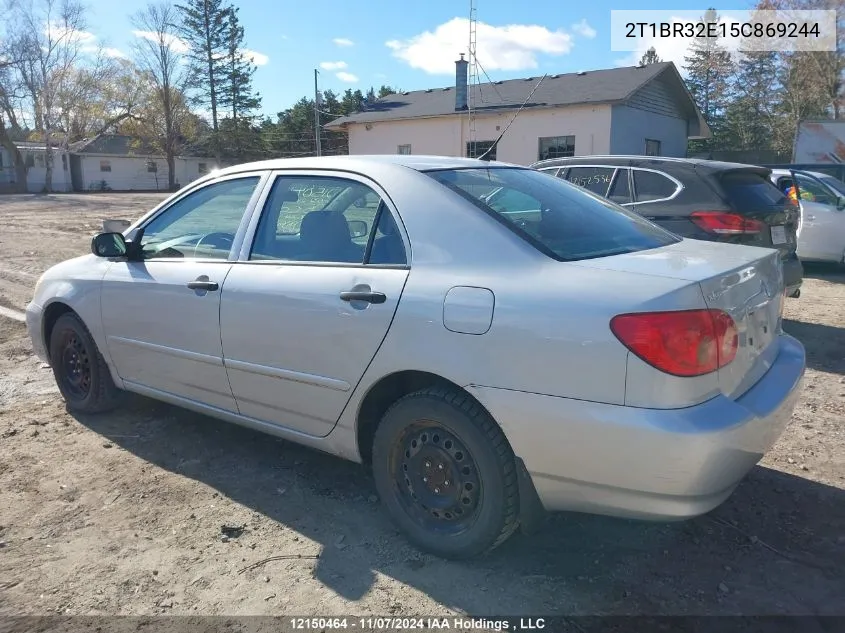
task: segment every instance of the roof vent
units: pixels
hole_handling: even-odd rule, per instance
[[[425,91],[426,93],[430,93],[433,92],[433,89],[426,89]]]
[[[529,81],[533,81],[534,79],[534,77],[528,77],[530,78],[526,78],[524,81],[528,82]]]
[[[441,91],[448,91],[452,89],[450,87],[446,87],[441,89],[443,90]]]
[[[408,95],[411,93],[407,91],[402,93],[404,95]]]
[[[505,82],[501,80],[500,81],[496,81],[495,84],[497,85],[501,85]]]
[[[550,77],[553,79],[555,79],[560,77],[562,75],[558,74],[555,74]]]
[[[582,76],[587,74],[587,71],[579,71],[576,73],[578,76]]]

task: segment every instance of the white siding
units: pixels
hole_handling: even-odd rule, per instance
[[[32,193],[40,193],[45,189],[46,181],[45,150],[41,148],[22,147],[20,150],[25,161],[31,155],[34,165],[27,168],[27,190]],[[71,183],[69,156],[61,150],[55,149],[53,153],[52,192],[66,192],[72,190]],[[14,182],[15,178],[14,160],[4,148],[0,148],[0,166],[0,185],[6,185]],[[66,157],[63,169],[62,156]]]
[[[160,156],[152,157],[79,154],[81,165],[81,185],[83,190],[99,190],[104,182],[112,191],[165,191],[168,187],[168,168],[166,159]],[[177,183],[183,186],[199,177],[199,164],[205,163],[209,170],[213,168],[213,159],[186,157],[177,157],[175,161],[175,178]],[[154,161],[158,170],[151,173],[148,169],[148,161]],[[105,161],[109,163],[111,171],[102,171],[100,164]]]
[[[515,120],[497,148],[497,160],[524,165],[528,165],[538,160],[540,137],[575,136],[575,155],[606,154],[610,152],[611,109],[608,105],[553,108],[531,111],[524,110]],[[460,115],[398,121],[375,122],[368,131],[365,124],[358,123],[349,125],[349,142],[350,154],[397,154],[399,145],[411,145],[411,153],[418,155],[464,156],[469,135],[468,116]],[[476,120],[476,141],[494,141],[512,118],[513,111],[499,114],[479,116]]]

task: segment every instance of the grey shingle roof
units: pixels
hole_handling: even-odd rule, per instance
[[[677,81],[682,82],[672,62],[662,62],[639,67],[635,66],[547,76],[525,108],[620,102],[624,101],[648,82],[665,72],[674,75]],[[347,123],[362,123],[398,119],[438,116],[455,114],[455,86],[415,91],[390,95],[376,101],[364,111],[336,119],[326,127],[337,127]],[[540,79],[540,75],[528,78],[481,84],[472,88],[477,112],[501,109],[512,109],[520,106]],[[695,116],[695,109],[690,99],[689,108],[690,116]]]

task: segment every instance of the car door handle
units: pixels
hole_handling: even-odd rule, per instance
[[[368,291],[345,291],[340,293],[340,298],[344,301],[350,302],[353,301],[362,301],[374,304],[383,304],[386,300],[386,295],[380,292]]]
[[[187,287],[194,290],[216,291],[219,287],[218,283],[213,281],[203,280],[195,280],[187,283]]]

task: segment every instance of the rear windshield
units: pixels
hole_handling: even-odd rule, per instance
[[[786,196],[767,178],[755,172],[728,172],[721,177],[722,184],[731,202],[737,210],[743,210],[769,208],[776,206],[783,206],[788,203]]]
[[[656,248],[678,242],[679,238],[634,213],[598,196],[558,178],[527,168],[491,168],[429,171],[428,175],[495,217],[547,255],[561,261],[572,261],[626,253]]]

